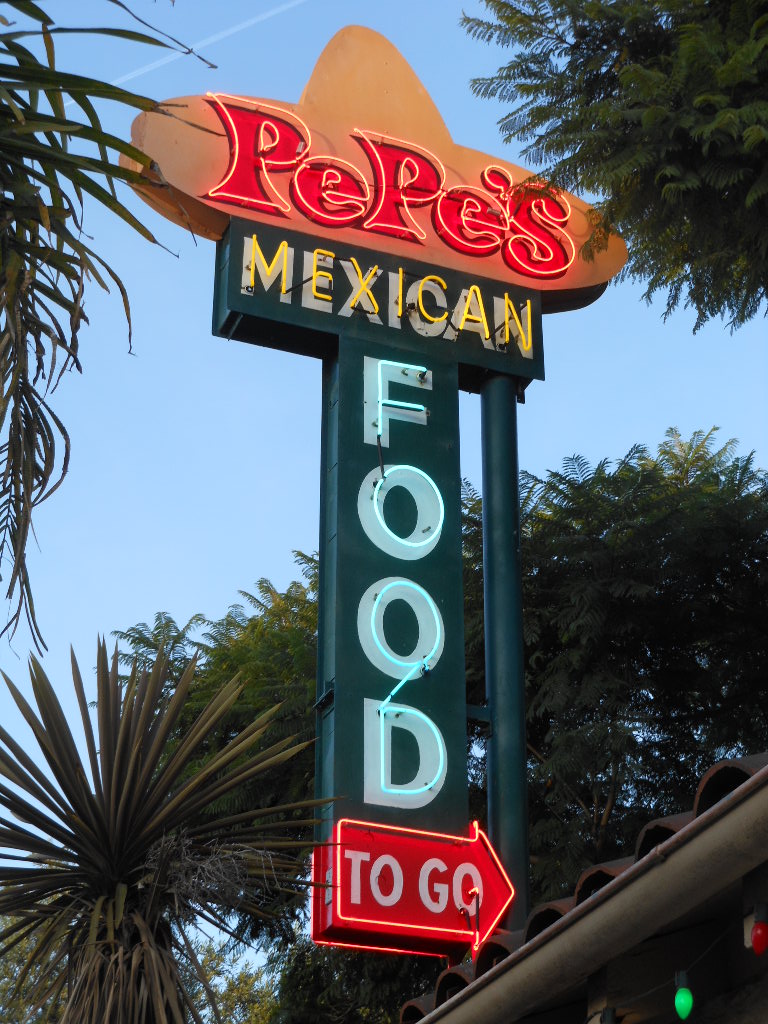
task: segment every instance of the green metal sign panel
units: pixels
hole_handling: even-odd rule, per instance
[[[338,358],[326,365],[323,492],[318,754],[318,793],[340,798],[328,811],[328,820],[341,816],[426,828],[461,831],[467,828],[466,721],[461,545],[457,366],[443,357],[423,358],[368,341],[350,331],[339,338]]]
[[[323,404],[316,794],[335,799],[324,812],[318,840],[328,841],[335,822],[343,818],[458,835],[468,827],[458,399],[458,389],[481,390],[500,377],[510,386],[513,403],[529,380],[544,378],[540,295],[390,254],[319,239],[277,227],[234,220],[218,248],[213,327],[222,336],[316,356],[323,360]]]
[[[351,329],[360,330],[370,340],[412,352],[435,353],[439,359],[459,365],[459,387],[477,391],[488,372],[510,374],[526,381],[544,378],[540,295],[496,282],[356,246],[341,245],[276,227],[236,219],[218,248],[213,333],[237,339],[323,357],[335,348],[335,338]]]

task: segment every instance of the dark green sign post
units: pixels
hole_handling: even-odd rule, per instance
[[[491,731],[487,762],[488,823],[490,835],[503,864],[526,868],[515,875],[517,894],[506,925],[513,929],[522,928],[528,913],[529,899],[525,703],[525,677],[523,643],[522,590],[517,429],[517,381],[511,376],[491,375],[481,391],[484,601],[486,693],[490,715]]]
[[[312,937],[316,942],[460,957],[479,946],[503,923],[517,927],[526,918],[528,881],[524,675],[521,613],[516,408],[529,382],[543,379],[542,314],[581,308],[597,299],[626,260],[626,247],[614,234],[594,247],[594,216],[583,200],[546,185],[537,175],[455,141],[412,68],[385,38],[362,26],[347,26],[328,41],[297,103],[220,93],[178,98],[138,117],[133,141],[153,158],[136,188],[152,208],[217,243],[213,332],[221,337],[313,356],[323,365],[322,477],[316,779],[320,800],[331,800],[318,831],[312,866]],[[487,708],[467,708],[463,648],[458,391],[480,393],[482,409]],[[467,816],[466,723],[489,723],[489,835]]]
[[[466,764],[467,716],[464,662],[458,403],[459,388],[481,393],[483,426],[484,547],[487,691],[491,729],[488,774],[490,837],[517,890],[511,925],[520,926],[527,913],[528,876],[524,685],[520,580],[516,403],[529,380],[544,378],[539,294],[362,248],[337,249],[310,236],[234,220],[218,252],[213,332],[231,338],[311,354],[323,360],[323,396],[317,762],[317,796],[336,798],[326,809],[317,840],[328,842],[334,822],[342,819],[465,835],[468,827]]]

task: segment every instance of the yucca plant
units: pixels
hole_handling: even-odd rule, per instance
[[[17,987],[33,976],[32,999],[39,1007],[63,996],[65,1008],[57,1024],[203,1024],[184,977],[198,977],[214,1002],[188,930],[198,921],[227,930],[229,915],[248,913],[259,918],[273,911],[278,894],[296,895],[301,860],[289,830],[310,822],[294,819],[317,802],[258,808],[226,817],[216,813],[217,802],[242,784],[290,759],[306,746],[286,738],[273,744],[264,739],[277,707],[260,716],[210,757],[200,753],[206,739],[236,702],[242,688],[236,678],[221,689],[182,736],[176,728],[196,666],[191,661],[170,697],[163,699],[164,663],[161,656],[150,671],[134,669],[124,686],[119,679],[117,653],[109,663],[105,644],[100,641],[97,660],[96,730],[93,726],[82,680],[73,654],[72,671],[84,737],[83,760],[56,693],[37,659],[31,658],[30,673],[37,712],[3,672],[9,692],[34,735],[41,757],[34,757],[0,726],[0,916],[12,920],[0,933],[0,957],[23,942],[31,949]]]

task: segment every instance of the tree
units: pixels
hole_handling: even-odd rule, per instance
[[[241,956],[228,941],[217,942],[210,940],[195,945],[196,955],[214,993],[221,1017],[230,1024],[270,1024],[271,1017],[277,1007],[275,981],[264,967],[255,966]],[[186,982],[196,1004],[202,1006],[207,1002],[205,989],[197,976],[191,974]],[[202,1014],[205,1024],[214,1024],[215,1018],[210,1009]]]
[[[177,652],[199,651],[199,664],[179,730],[181,736],[198,703],[209,699],[232,674],[239,673],[244,685],[243,694],[218,732],[211,734],[212,748],[220,746],[233,730],[244,727],[261,708],[283,701],[274,725],[276,736],[286,731],[308,740],[314,736],[315,675],[317,651],[317,558],[294,552],[302,577],[281,593],[266,579],[258,580],[256,594],[240,592],[247,606],[234,605],[222,619],[206,621],[197,616],[180,628],[167,612],[157,613],[151,627],[145,622],[115,634],[123,647],[121,658],[127,666],[133,659],[150,668],[163,644],[171,642]],[[433,986],[442,961],[380,954],[352,954],[313,946],[301,933],[307,922],[306,900],[299,891],[287,911],[267,922],[244,913],[236,930],[239,936],[269,948],[269,967],[278,988],[270,1024],[324,1020],[354,1024],[395,1024],[401,1002]],[[231,810],[243,809],[256,797],[267,807],[271,801],[310,799],[314,790],[314,752],[311,747],[271,775],[259,776],[257,794],[248,786],[232,794]],[[291,822],[291,836],[311,844],[311,829]]]
[[[639,444],[614,466],[606,459],[594,467],[576,455],[542,479],[522,474],[521,499],[530,827],[534,901],[571,892],[580,872],[591,863],[631,853],[640,828],[653,817],[690,808],[700,773],[724,755],[759,752],[768,746],[768,639],[763,622],[768,586],[768,477],[754,468],[752,457],[738,458],[733,440],[719,446],[715,429],[685,438],[672,429],[654,454]],[[246,675],[254,707],[286,690],[296,723],[312,731],[317,586],[294,583],[282,594],[262,580],[252,617],[240,610],[208,628],[198,685],[209,696],[208,664],[221,666],[222,678],[237,667]],[[362,1020],[361,1004],[375,1021],[427,985],[440,965],[426,960],[414,967],[406,957],[350,956],[300,942],[291,934],[279,936],[271,963],[279,979],[280,1024],[303,1019]],[[467,699],[471,705],[484,702],[482,504],[480,495],[467,484],[462,492]],[[469,733],[472,814],[485,819],[485,732],[475,727]],[[300,775],[290,773],[291,794],[311,794],[312,764]],[[313,581],[316,565],[309,559],[302,563]],[[249,935],[266,934],[254,926]]]
[[[165,683],[166,693],[171,694],[192,658],[199,658],[205,648],[204,644],[194,640],[191,634],[207,622],[202,614],[194,615],[181,627],[167,612],[157,612],[151,625],[141,622],[124,631],[116,630],[111,634],[125,647],[118,652],[118,662],[130,672],[135,667],[151,670],[161,653],[166,663]],[[129,675],[122,675],[121,679],[126,682]]]
[[[63,996],[51,1002],[45,1010],[33,1011],[33,1002],[29,994],[37,982],[41,968],[33,969],[25,985],[18,991],[17,980],[33,948],[33,942],[28,937],[0,958],[0,1006],[3,1012],[3,1024],[58,1024],[63,1008]],[[8,919],[0,919],[0,932],[6,929],[10,923]]]
[[[268,1024],[303,1024],[310,1020],[315,1024],[398,1024],[401,1003],[433,988],[437,974],[444,966],[443,961],[417,956],[410,957],[375,953],[352,952],[314,945],[306,936],[296,936],[290,944],[276,947],[267,963],[277,976],[277,1004]]]
[[[215,995],[220,1016],[231,1024],[268,1024],[277,1007],[276,987],[273,979],[264,968],[254,967],[229,948],[229,942],[194,943],[195,954]],[[33,949],[33,941],[27,938],[0,959],[0,1004],[3,1014],[3,1024],[58,1024],[63,1013],[66,998],[63,992],[43,1010],[34,1011],[34,1002],[30,995],[39,977],[40,969],[35,966],[20,991],[16,993],[17,979]],[[184,980],[195,1005],[200,1007],[205,1024],[213,1024],[215,1017],[210,1009],[204,985],[193,970],[184,972]],[[0,932],[11,923],[6,919],[0,919]]]
[[[266,578],[257,582],[257,593],[240,592],[251,613],[236,604],[219,620],[207,620],[199,614],[180,627],[168,612],[156,613],[151,627],[143,622],[114,634],[123,646],[119,657],[125,667],[135,663],[151,670],[160,652],[170,651],[166,690],[171,695],[187,658],[196,653],[198,666],[171,743],[178,742],[202,709],[236,673],[243,682],[240,700],[206,737],[204,749],[212,754],[266,710],[280,704],[271,728],[276,738],[294,737],[307,744],[289,764],[261,774],[258,779],[229,793],[217,806],[226,813],[237,813],[256,803],[266,807],[311,799],[314,788],[314,705],[317,644],[317,559],[295,551],[296,561],[302,571],[303,581],[294,581],[282,594]],[[255,918],[249,914],[241,915],[237,934],[248,941],[270,940],[278,936],[289,942],[293,935],[293,923],[303,917],[303,894],[297,891],[289,906],[281,894],[271,918]],[[291,838],[311,846],[312,832],[300,807],[292,815]]]
[[[36,760],[0,726],[0,799],[7,816],[0,817],[0,914],[9,921],[0,933],[0,958],[27,942],[31,947],[17,979],[17,991],[32,977],[29,997],[35,1007],[62,998],[65,1005],[58,1024],[155,1024],[203,1022],[180,965],[185,961],[205,989],[218,1022],[215,998],[188,932],[198,919],[226,931],[236,912],[266,918],[283,890],[291,897],[296,887],[298,844],[284,834],[283,817],[292,807],[252,805],[248,811],[232,815],[217,811],[217,803],[232,791],[301,753],[303,746],[286,739],[263,743],[276,708],[263,713],[212,754],[204,753],[205,740],[238,701],[243,687],[234,679],[218,691],[169,754],[167,744],[179,720],[194,673],[194,662],[183,672],[170,699],[162,699],[165,663],[159,657],[150,672],[135,669],[125,687],[120,683],[116,653],[110,668],[104,643],[98,645],[96,731],[92,727],[83,685],[73,657],[73,676],[89,763],[83,763],[52,685],[35,658],[30,669],[37,714],[5,674],[8,690],[33,734],[41,754]]]
[[[606,459],[593,467],[576,454],[544,479],[521,475],[521,503],[530,837],[534,902],[571,892],[580,872],[590,864],[631,853],[640,828],[654,817],[690,809],[699,777],[712,763],[726,756],[759,752],[768,744],[768,641],[761,621],[768,590],[768,476],[754,469],[752,457],[737,458],[734,440],[717,447],[715,429],[684,439],[672,428],[654,456],[639,444],[613,467]],[[481,498],[472,488],[464,488],[465,573],[473,582],[466,594],[482,594]],[[483,606],[467,613],[467,672],[471,704],[483,701]],[[483,795],[485,736],[478,732],[470,761],[475,792]]]
[[[202,962],[204,969],[213,978],[211,982],[222,1017],[229,1024],[269,1024],[278,1006],[275,982],[263,968],[252,968],[240,962],[238,957],[222,947],[210,948],[205,951]]]
[[[513,49],[511,59],[493,75],[473,81],[474,92],[512,105],[500,123],[505,138],[527,141],[526,155],[543,165],[543,174],[556,186],[591,192],[599,198],[592,246],[598,246],[613,225],[625,236],[629,250],[628,274],[647,283],[646,297],[667,290],[667,314],[682,300],[696,309],[698,327],[712,317],[727,315],[731,326],[738,327],[757,314],[765,302],[768,277],[768,241],[763,226],[768,219],[768,2],[762,0],[555,0],[483,0],[491,18],[464,17],[463,23],[473,36]]]
[[[293,554],[304,578],[280,592],[266,578],[258,581],[256,594],[240,592],[252,612],[248,614],[242,607],[234,606],[223,619],[208,623],[203,636],[205,655],[203,669],[192,695],[189,711],[194,711],[196,699],[207,699],[235,672],[240,673],[246,685],[237,709],[240,728],[264,708],[280,702],[281,708],[275,724],[276,734],[297,735],[303,740],[313,740],[315,728],[314,712],[317,647],[317,607],[318,563],[316,557],[298,551]],[[294,760],[288,774],[284,771],[275,776],[268,800],[300,800],[312,794],[314,785],[314,750],[307,748],[305,755]],[[264,780],[261,791],[263,799],[270,783]]]
[[[13,631],[24,613],[38,647],[44,645],[35,610],[25,554],[34,508],[54,493],[68,471],[70,444],[66,426],[54,411],[50,398],[67,370],[81,370],[78,332],[87,319],[84,303],[87,280],[107,289],[110,282],[120,292],[127,321],[130,347],[130,312],[127,294],[117,273],[84,239],[84,200],[99,203],[153,244],[154,236],[117,198],[116,183],[138,183],[151,160],[133,146],[103,130],[96,104],[106,99],[144,111],[157,109],[153,100],[91,78],[62,71],[55,66],[54,36],[75,30],[59,26],[32,0],[5,0],[19,23],[0,15],[0,223],[0,573],[7,573],[7,598],[16,603],[5,629]],[[78,29],[84,37],[114,37],[141,44],[188,49],[169,37],[130,29]],[[133,171],[119,164],[121,155],[135,162]],[[129,14],[122,0],[105,0]]]
[[[524,513],[523,560],[531,819],[534,889],[538,897],[561,895],[588,864],[631,853],[640,827],[653,817],[690,809],[700,774],[722,757],[763,751],[768,743],[768,641],[762,618],[768,592],[768,476],[753,469],[752,457],[735,457],[733,440],[717,448],[714,431],[695,433],[688,442],[672,429],[654,457],[638,445],[612,468],[606,459],[593,468],[576,455],[543,481],[528,480],[533,496]]]

